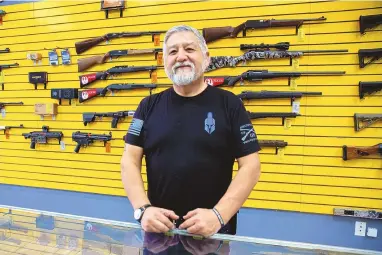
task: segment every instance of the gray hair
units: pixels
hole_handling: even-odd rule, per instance
[[[188,31],[193,33],[198,39],[198,43],[205,57],[208,51],[208,48],[205,40],[201,33],[196,29],[192,27],[185,25],[179,25],[173,27],[166,32],[163,45],[163,53],[167,52],[166,51],[166,44],[169,37],[175,33],[179,32]],[[166,55],[165,53],[164,56]]]

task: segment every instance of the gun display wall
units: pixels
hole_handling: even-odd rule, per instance
[[[347,207],[374,210],[382,210],[382,162],[381,158],[382,126],[382,28],[381,23],[382,1],[356,2],[306,2],[278,4],[274,2],[220,2],[218,11],[214,2],[184,2],[180,13],[176,1],[154,7],[131,1],[121,17],[119,12],[110,12],[106,19],[98,0],[77,5],[70,1],[48,1],[5,6],[0,32],[2,39],[0,43],[0,106],[1,110],[0,123],[0,146],[2,158],[0,165],[1,183],[44,188],[125,196],[120,175],[120,160],[124,146],[123,138],[131,122],[131,117],[142,99],[151,94],[160,92],[172,86],[163,69],[162,52],[164,32],[175,25],[186,24],[197,28],[207,40],[212,60],[205,74],[207,84],[233,92],[242,100],[253,124],[261,145],[262,174],[259,182],[245,203],[246,207],[273,209],[332,214],[334,209]],[[146,183],[145,161],[143,161],[143,178]],[[239,167],[235,164],[234,175]]]

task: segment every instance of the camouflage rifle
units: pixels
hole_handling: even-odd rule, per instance
[[[259,59],[273,59],[290,58],[290,66],[292,63],[292,59],[300,57],[308,54],[317,53],[330,53],[349,52],[345,49],[343,50],[314,50],[292,51],[282,51],[260,50],[251,50],[240,56],[232,57],[234,56],[220,56],[212,57],[209,65],[204,72],[208,72],[219,68],[226,67],[236,67],[237,64],[241,62],[245,63],[248,61]]]
[[[290,43],[288,42],[278,42],[280,43],[272,44],[263,44],[265,43],[257,44],[240,44],[240,50],[249,50],[264,49],[268,50],[272,48],[285,51],[289,49]]]
[[[345,145],[342,147],[343,151],[343,155],[342,157],[344,161],[358,158],[371,155],[377,154],[381,154],[382,157],[382,143],[380,143],[373,146],[365,147],[350,147]]]
[[[374,123],[380,121],[382,121],[382,114],[361,114],[355,113],[354,116],[354,127],[355,131],[359,131],[366,128],[370,126]]]

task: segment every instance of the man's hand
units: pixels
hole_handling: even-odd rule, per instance
[[[188,233],[195,234],[201,235],[205,237],[209,237],[218,232],[221,227],[219,220],[216,215],[212,209],[203,209],[199,208],[189,212],[183,217],[186,220],[178,227],[181,229],[187,229]]]
[[[144,231],[148,232],[163,233],[167,232],[175,227],[172,221],[172,220],[176,220],[180,217],[173,212],[173,211],[165,209],[152,206],[146,209],[144,213],[141,221],[141,225]]]

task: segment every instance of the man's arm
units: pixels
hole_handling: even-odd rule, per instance
[[[220,200],[215,207],[221,215],[226,224],[233,216],[242,206],[259,180],[261,171],[260,168],[260,161],[258,152],[256,152],[237,159],[238,163],[238,172],[232,181],[228,189],[224,195]]]
[[[141,173],[143,150],[141,147],[132,145],[126,143],[125,148],[121,160],[121,172],[124,189],[134,209],[136,209],[146,204],[150,203],[145,191]]]

